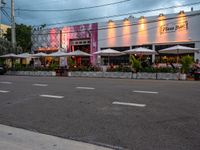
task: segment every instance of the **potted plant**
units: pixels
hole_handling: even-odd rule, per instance
[[[181,65],[180,81],[181,80],[186,80],[186,77],[189,72],[191,68],[191,66],[193,62],[193,58],[191,56],[187,55],[187,56],[182,57],[181,62],[182,67]]]

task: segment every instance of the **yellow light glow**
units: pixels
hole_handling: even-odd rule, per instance
[[[142,45],[140,44],[144,44],[148,42],[148,35],[147,26],[147,22],[145,18],[143,17],[141,17],[139,21],[138,29],[137,38],[137,44]]]
[[[178,15],[177,24],[177,28],[179,28],[176,32],[176,40],[179,41],[184,41],[188,40],[187,37],[188,37],[187,24],[187,19],[186,15],[182,10]]]
[[[110,46],[114,46],[116,41],[116,26],[114,22],[113,21],[109,21],[108,24],[108,36],[107,34],[108,42],[109,47]]]
[[[130,45],[131,41],[131,24],[129,20],[127,19],[123,21],[123,30],[122,28],[123,36],[123,44],[126,45]]]
[[[168,40],[168,34],[167,33],[163,33],[162,31],[164,27],[166,24],[166,17],[162,14],[160,14],[158,18],[157,26],[157,30],[156,41],[159,42],[164,42]]]

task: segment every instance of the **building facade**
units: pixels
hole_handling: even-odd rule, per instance
[[[158,51],[165,48],[179,44],[195,48],[200,48],[200,11],[193,11],[185,13],[184,11],[179,12],[181,13],[167,15],[161,14],[157,16],[149,17],[145,17],[135,18],[131,16],[122,20],[109,20],[108,22],[104,22],[89,24],[70,26],[59,28],[44,29],[39,31],[33,31],[32,41],[33,43],[33,51],[42,51],[49,52],[56,51],[60,48],[64,48],[68,52],[73,51],[78,49],[92,54],[97,51],[108,48],[112,48],[116,50],[122,51],[130,49],[137,47],[144,47],[152,49]],[[123,63],[128,63],[128,56],[123,56],[111,59],[115,64]],[[96,56],[92,55],[89,61],[93,64],[100,63]],[[200,58],[200,54],[198,53],[193,54],[194,59]],[[151,56],[152,61],[156,60],[156,56]]]
[[[130,16],[129,18],[125,18],[124,20],[114,21],[111,20],[107,22],[99,23],[99,29],[98,36],[99,44],[98,42],[99,47],[98,48],[99,50],[108,48],[112,48],[116,50],[122,51],[130,49],[137,47],[144,47],[152,49],[158,51],[162,49],[170,47],[178,44],[195,48],[200,48],[200,11],[195,11],[184,13],[186,12],[182,11],[177,14],[171,14],[167,15],[161,14],[157,16],[147,17],[147,18],[143,16],[139,18],[134,18]],[[123,57],[118,61],[127,63],[128,58]],[[200,58],[200,53],[194,53],[194,59]],[[105,30],[99,30],[106,27],[108,28]],[[155,56],[153,56],[152,61],[155,61]],[[160,55],[164,57],[164,53]]]
[[[97,23],[92,23],[94,24],[87,24],[71,26],[66,26],[61,28],[57,28],[45,29],[37,31],[33,31],[32,37],[33,47],[32,46],[33,51],[42,51],[48,53],[50,53],[54,51],[58,51],[60,48],[65,50],[66,52],[70,52],[76,50],[80,50],[91,54],[97,51],[98,47],[98,27]],[[90,62],[94,64],[96,61],[96,56],[92,56],[88,59],[90,60],[85,60],[86,62]],[[87,59],[89,58],[84,58]]]

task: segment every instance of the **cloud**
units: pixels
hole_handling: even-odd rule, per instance
[[[172,0],[174,1],[165,0],[159,1],[161,0],[130,0],[130,1],[123,3],[115,5],[104,7],[92,9],[76,11],[66,12],[27,12],[17,11],[15,12],[16,16],[16,22],[31,25],[48,24],[64,22],[68,22],[74,20],[80,20],[88,18],[96,18],[104,16],[110,16],[114,15],[127,13],[140,11],[145,10],[149,10],[164,7],[176,5],[178,5],[195,2],[195,0],[190,0],[190,2],[188,2],[185,0]],[[122,0],[96,0],[94,4],[94,0],[76,0],[78,1],[70,0],[36,0],[32,1],[22,0],[15,0],[15,8],[18,9],[67,9],[85,7],[99,5],[103,4],[117,2]],[[154,12],[152,13],[138,14],[136,17],[143,15],[148,16],[158,14],[161,12]],[[180,11],[180,7],[179,9],[167,10],[163,11],[163,13],[167,13],[176,12]],[[102,21],[104,20],[93,20],[89,22],[95,22]],[[10,6],[10,0],[7,0],[7,6]],[[3,21],[5,22],[5,18],[4,16]],[[109,19],[107,17],[104,21]],[[84,22],[79,22],[82,23],[86,23]],[[112,19],[116,19],[118,18],[114,18]],[[122,16],[125,17],[127,16]],[[75,24],[77,23],[72,23]]]

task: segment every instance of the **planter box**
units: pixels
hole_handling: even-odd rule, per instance
[[[132,78],[132,73],[130,72],[104,72],[103,77],[108,78],[117,78],[130,79]]]
[[[157,79],[166,80],[179,80],[179,73],[157,73]]]
[[[71,77],[91,77],[102,78],[100,77],[107,78],[127,78],[131,79],[132,75],[132,73],[122,72],[83,72],[76,71],[72,72],[68,72],[68,76]]]
[[[5,74],[10,75],[26,76],[54,76],[57,74],[53,71],[9,71]]]
[[[184,74],[174,73],[146,73],[144,72],[140,73],[122,72],[88,72],[74,71],[72,72],[68,72],[68,76],[71,77],[84,77],[101,78],[109,78],[134,79],[146,79],[171,80],[186,80],[186,76]],[[9,71],[5,74],[10,75],[27,76],[56,76],[56,72],[54,71]]]
[[[179,74],[179,79],[182,80],[186,80],[187,79],[187,75],[185,74]]]
[[[157,77],[156,73],[149,73],[143,72],[141,73],[137,73],[137,79],[157,79]]]

